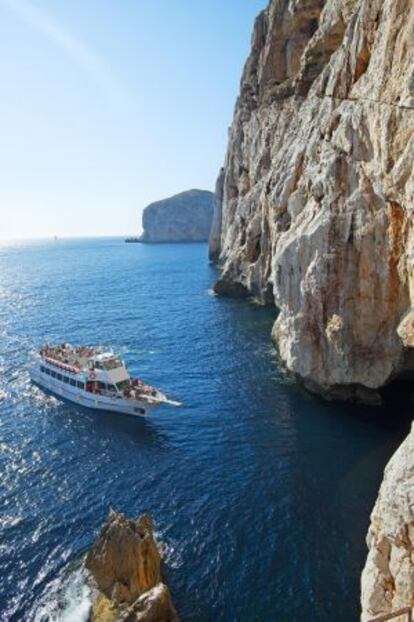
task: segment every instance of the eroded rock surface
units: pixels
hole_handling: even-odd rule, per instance
[[[173,196],[163,200],[152,203],[144,209],[142,219],[143,233],[139,239],[140,242],[149,243],[184,242],[199,242],[208,240],[212,223],[214,194],[208,191],[194,189]]]
[[[231,131],[224,170],[220,177],[211,255],[218,258],[223,272],[215,291],[255,295],[266,299],[271,296],[280,312],[272,333],[284,363],[313,390],[344,397],[367,397],[402,372],[413,371],[411,352],[414,344],[413,322],[407,319],[399,332],[399,323],[409,316],[413,305],[414,231],[412,217],[414,202],[413,156],[414,152],[414,3],[410,0],[272,0],[267,9],[256,19],[250,56],[246,64]]]
[[[414,428],[387,465],[377,501],[371,516],[371,523],[367,539],[369,550],[367,561],[362,575],[361,588],[362,619],[364,622],[379,615],[393,612],[408,606],[414,607]]]
[[[86,557],[85,566],[90,571],[96,590],[96,597],[93,607],[92,622],[178,622],[178,618],[172,603],[168,587],[162,582],[161,571],[161,558],[153,534],[153,526],[151,518],[144,514],[135,521],[128,519],[120,513],[111,511],[104,528]]]

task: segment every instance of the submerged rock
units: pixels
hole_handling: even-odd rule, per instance
[[[387,614],[405,607],[414,607],[414,426],[410,433],[389,462],[384,473],[384,477],[372,515],[367,540],[369,551],[365,567],[362,574],[361,589],[362,618],[364,622],[382,614]]]
[[[414,374],[414,333],[411,309],[414,305],[414,230],[412,217],[414,205],[414,57],[412,50],[414,3],[410,0],[272,0],[255,22],[251,53],[245,65],[224,167],[219,177],[211,245],[211,258],[218,258],[223,273],[215,291],[229,293],[234,282],[236,295],[244,289],[256,297],[271,293],[280,312],[272,333],[283,361],[291,371],[320,393],[378,400],[378,388],[406,373]]]
[[[96,597],[93,607],[92,622],[108,622],[117,621],[132,622],[136,621],[149,622],[177,622],[178,618],[172,603],[168,587],[162,582],[161,571],[161,558],[153,534],[153,524],[151,518],[145,514],[139,517],[136,521],[130,520],[121,514],[111,510],[105,525],[86,558],[85,565],[90,572],[96,589]]]
[[[193,189],[151,204],[144,209],[142,217],[143,233],[138,240],[144,243],[191,242],[208,241],[212,222],[214,194],[208,191]]]

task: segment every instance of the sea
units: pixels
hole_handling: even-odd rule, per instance
[[[0,622],[87,622],[91,599],[82,561],[112,507],[132,518],[149,511],[155,521],[158,540],[165,552],[164,573],[182,622],[354,622],[359,618],[359,582],[367,551],[365,540],[370,515],[387,461],[409,430],[413,407],[398,405],[377,408],[326,402],[304,391],[283,369],[271,341],[270,332],[278,311],[251,301],[218,298],[211,291],[218,273],[209,263],[206,244],[168,245],[127,244],[120,238],[8,242],[0,244]],[[31,384],[29,376],[30,354],[46,341],[82,344],[101,344],[118,349],[132,373],[159,387],[183,406],[160,408],[145,419],[98,411],[92,412],[54,398]]]

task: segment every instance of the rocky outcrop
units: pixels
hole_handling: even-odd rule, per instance
[[[128,519],[121,514],[111,511],[102,532],[86,557],[85,565],[91,574],[96,595],[93,607],[91,622],[178,622],[178,618],[172,603],[168,587],[162,582],[161,571],[161,558],[153,534],[153,526],[151,518],[144,514],[135,521]]]
[[[193,242],[208,241],[212,222],[214,194],[208,191],[194,189],[184,192],[163,200],[152,203],[143,210],[142,220],[143,232],[138,241],[148,243],[185,242]]]
[[[218,258],[223,272],[215,290],[272,299],[280,312],[272,334],[285,365],[312,390],[340,397],[370,398],[378,388],[401,374],[412,374],[414,337],[414,230],[412,218],[414,203],[413,157],[414,153],[414,3],[410,0],[273,0],[256,21],[250,56],[245,67],[231,131],[214,222],[220,224],[220,233],[213,233],[211,253]]]
[[[408,606],[414,607],[414,427],[387,465],[377,501],[371,516],[371,523],[367,539],[369,550],[367,561],[362,575],[361,588],[362,619],[364,622],[379,615],[393,612]]]

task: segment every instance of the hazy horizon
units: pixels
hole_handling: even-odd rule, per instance
[[[263,0],[234,0],[226,5],[214,0],[207,6],[195,6],[187,0],[162,0],[157,3],[127,2],[114,4],[108,0],[73,1],[70,5],[61,1],[0,0],[1,28],[0,46],[4,93],[1,104],[0,127],[2,135],[0,201],[2,212],[1,239],[122,236],[139,234],[141,210],[149,203],[191,188],[213,190],[217,173],[224,160],[228,127],[231,121],[242,69],[250,47],[250,38],[255,16],[267,3]]]

